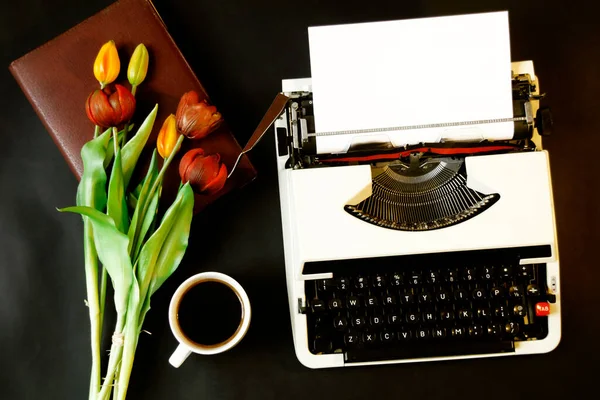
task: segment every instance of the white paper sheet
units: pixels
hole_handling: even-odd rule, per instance
[[[511,66],[508,12],[490,13],[371,23],[314,27],[309,28],[310,55],[316,131],[321,132],[338,131],[512,118]],[[406,131],[317,137],[317,149],[319,153],[345,152],[353,143],[390,140],[395,146],[425,142],[437,142],[444,139],[463,140],[506,139],[512,138],[514,130],[512,121],[455,128],[434,128]]]

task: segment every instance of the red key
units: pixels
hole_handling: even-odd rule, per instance
[[[536,305],[535,310],[536,316],[540,317],[544,317],[549,315],[550,311],[550,307],[548,302],[538,302]]]

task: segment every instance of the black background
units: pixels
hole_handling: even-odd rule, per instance
[[[597,150],[599,146],[600,29],[597,2],[567,1],[401,1],[365,0],[330,1],[156,0],[156,6],[181,50],[229,122],[241,143],[246,141],[280,87],[280,79],[310,76],[307,27],[313,25],[396,19],[503,10],[510,10],[512,60],[532,59],[555,116],[555,134],[544,142],[550,152],[561,264],[563,319],[563,339],[558,349],[547,355],[315,371],[304,368],[295,358],[288,314],[276,169],[272,135],[251,154],[260,176],[252,185],[221,200],[194,221],[190,250],[179,269],[153,298],[153,307],[144,326],[152,335],[142,334],[128,398],[134,399],[317,399],[392,398],[415,399],[448,398],[577,398],[597,387],[599,318],[598,291],[600,274],[597,260],[600,252]],[[12,61],[110,4],[109,0],[20,0],[3,3],[0,18],[1,64],[0,111],[0,399],[82,399],[87,397],[90,361],[87,310],[84,305],[85,292],[80,218],[59,214],[54,208],[73,204],[77,182],[6,67]],[[241,344],[231,352],[213,357],[192,356],[180,369],[171,368],[166,360],[177,345],[169,330],[166,311],[170,297],[181,282],[196,272],[215,270],[232,275],[248,290],[254,313],[250,331]],[[465,88],[475,96],[486,88],[471,80],[465,71]],[[536,207],[526,197],[522,207]]]

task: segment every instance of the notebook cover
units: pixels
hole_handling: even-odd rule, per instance
[[[125,74],[130,57],[138,43],[145,43],[150,55],[150,66],[146,80],[138,88],[136,95],[137,107],[133,121],[138,127],[155,105],[159,104],[158,115],[141,164],[146,166],[160,128],[168,115],[175,112],[181,95],[189,90],[196,90],[202,99],[208,95],[167,31],[165,25],[150,0],[119,0],[56,38],[11,63],[10,70],[78,179],[82,174],[81,147],[93,137],[94,126],[86,117],[84,105],[89,94],[98,87],[92,69],[96,55],[102,44],[112,39],[116,42],[121,60],[121,72],[117,81],[130,88]],[[180,182],[177,170],[179,159],[190,148],[201,147],[209,153],[220,153],[221,159],[230,170],[239,154],[241,149],[226,122],[228,117],[224,115],[225,122],[208,137],[200,140],[185,140],[182,149],[170,168],[165,180],[163,197],[169,198],[173,196]],[[214,196],[196,195],[196,211],[200,210],[221,196],[252,181],[257,173],[248,158],[244,156],[235,172],[220,192]]]

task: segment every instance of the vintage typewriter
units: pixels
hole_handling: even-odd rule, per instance
[[[548,153],[542,149],[542,137],[550,134],[552,126],[550,111],[539,104],[542,97],[532,62],[512,62],[512,81],[514,138],[504,141],[419,143],[399,148],[384,144],[359,145],[341,154],[319,154],[316,143],[320,133],[315,132],[311,79],[283,80],[282,92],[287,98],[284,111],[275,122],[276,144],[287,283],[295,349],[299,361],[309,368],[318,368],[542,353],[551,351],[559,344],[561,334],[558,251]]]

